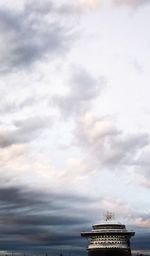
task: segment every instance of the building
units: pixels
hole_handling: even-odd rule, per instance
[[[88,256],[127,256],[131,255],[130,240],[130,238],[136,234],[132,231],[128,231],[125,226],[125,225],[117,223],[112,219],[112,214],[108,213],[107,214],[105,220],[105,221],[98,224],[94,225],[92,231],[88,232],[83,232],[82,231],[81,236],[88,239],[89,240],[88,247]]]

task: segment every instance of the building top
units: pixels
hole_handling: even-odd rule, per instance
[[[88,242],[88,246],[89,256],[95,255],[107,255],[106,253],[110,250],[115,250],[114,254],[111,252],[112,254],[109,253],[108,255],[115,255],[115,253],[120,252],[117,255],[128,255],[127,256],[131,255],[130,250],[130,238],[135,235],[133,231],[129,231],[127,230],[125,225],[118,223],[117,222],[113,220],[112,215],[113,214],[107,213],[104,221],[103,221],[98,224],[93,225],[93,229],[91,231],[87,232],[82,232],[81,235],[83,237],[88,238],[89,244]],[[96,254],[97,250],[104,250],[104,254]],[[92,253],[94,250],[94,254]]]
[[[112,213],[108,212],[107,212],[105,216],[105,220],[104,220],[97,224],[93,225],[93,229],[91,231],[87,232],[83,232],[82,231],[81,236],[86,237],[93,237],[97,235],[102,235],[107,234],[111,235],[114,234],[126,235],[130,237],[134,235],[135,233],[133,231],[129,231],[127,230],[125,225],[122,224],[115,221],[114,219],[114,215]]]

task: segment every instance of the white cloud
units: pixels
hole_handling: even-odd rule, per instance
[[[102,1],[100,0],[78,0],[81,2],[82,6],[89,8],[95,8],[99,6],[99,3],[100,5]]]
[[[150,3],[149,0],[113,0],[114,4],[119,5],[125,5],[133,7],[137,7],[141,5],[149,4]]]
[[[88,115],[85,115],[79,119],[77,130],[77,134],[76,132],[78,142],[84,149],[84,150],[88,151],[88,155],[91,156],[91,162],[93,157],[95,163],[95,160],[99,166],[106,168],[111,167],[111,170],[126,166],[135,166],[138,156],[142,151],[149,143],[149,134],[125,134],[112,124],[112,120],[107,117],[100,118]]]

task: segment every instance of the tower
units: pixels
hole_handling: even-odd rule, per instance
[[[112,214],[107,212],[106,216],[105,221],[100,223],[100,224],[93,225],[93,227],[92,231],[88,232],[83,232],[82,231],[81,236],[85,238],[89,238],[88,251],[88,256],[129,256],[131,255],[130,242],[130,238],[136,233],[132,231],[128,231],[125,226],[125,225],[117,223],[116,222],[112,220]]]

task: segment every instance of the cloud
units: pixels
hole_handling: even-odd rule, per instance
[[[56,95],[53,99],[53,104],[57,106],[64,117],[70,117],[76,115],[80,115],[90,108],[92,101],[97,98],[101,91],[105,83],[104,79],[103,78],[97,79],[90,74],[89,72],[82,68],[78,68],[74,70],[72,75],[68,83],[69,83],[69,90],[68,94],[59,96],[60,95]]]
[[[30,1],[26,1],[25,4],[25,10],[28,14],[29,11],[29,15],[32,13],[38,14],[40,15],[45,14],[49,14],[51,12],[56,11],[56,9],[54,3],[52,1],[46,0],[44,3],[38,0],[37,1],[33,0],[28,0]]]
[[[0,175],[1,179],[0,198],[0,227],[1,231],[0,240],[0,247],[4,249],[34,248],[38,250],[48,248],[51,252],[54,246],[58,256],[61,247],[83,250],[86,254],[86,246],[80,238],[81,231],[91,227],[92,222],[96,220],[95,216],[99,216],[105,209],[116,210],[131,219],[130,207],[117,198],[106,199],[102,188],[95,192],[94,178],[101,178],[101,172],[92,176],[95,171],[104,169],[124,171],[128,167],[138,170],[140,182],[148,187],[148,162],[149,150],[146,157],[144,150],[149,146],[149,134],[127,134],[123,132],[114,125],[114,120],[108,117],[98,117],[88,114],[96,102],[106,83],[102,77],[98,78],[83,68],[79,67],[72,68],[72,76],[68,73],[67,92],[64,96],[61,92],[53,97],[53,102],[65,119],[70,118],[75,128],[73,141],[66,152],[56,149],[58,141],[69,141],[66,130],[70,130],[70,123],[60,123],[53,127],[53,117],[49,116],[47,106],[38,103],[41,98],[34,95],[45,95],[47,103],[51,94],[56,81],[51,80],[51,74],[48,66],[46,71],[40,70],[40,75],[31,72],[31,79],[19,74],[4,77],[2,88],[7,87],[8,100],[1,102],[0,111],[3,116],[0,125]],[[53,62],[53,56],[60,57],[70,46],[72,35],[70,22],[66,21],[65,14],[71,20],[73,15],[80,10],[78,6],[65,4],[57,5],[51,1],[42,1],[27,1],[23,9],[0,8],[0,26],[2,38],[0,43],[1,55],[1,72],[7,72],[27,68],[47,57]],[[144,227],[148,224],[147,218],[136,214],[135,219],[135,226]],[[47,132],[53,128],[51,137]],[[89,199],[97,193],[96,198]],[[43,133],[46,137],[41,141]],[[81,196],[87,193],[87,197]]]
[[[30,248],[34,247],[35,250],[42,246],[56,246],[55,249],[58,253],[58,246],[64,245],[69,246],[78,246],[82,244],[80,237],[80,232],[83,227],[87,225],[88,221],[88,217],[84,216],[84,209],[83,205],[91,203],[89,199],[76,196],[51,192],[47,193],[37,191],[17,186],[10,187],[0,187],[0,213],[1,217],[0,228],[1,226],[0,245],[2,249],[11,249],[16,250],[20,248],[24,249],[28,247]],[[79,209],[72,207],[70,203],[71,201],[80,205]]]
[[[113,118],[109,116],[99,117],[94,116],[94,115],[87,113],[84,115],[79,116],[74,129],[74,139],[73,144],[79,147],[83,152],[82,161],[78,163],[85,168],[77,168],[79,173],[82,178],[88,176],[92,177],[92,175],[106,170],[111,172],[117,175],[123,175],[125,182],[129,184],[144,186],[147,190],[150,186],[149,158],[150,150],[150,138],[148,133],[140,133],[140,132],[128,134],[117,128],[114,124]]]
[[[136,169],[136,173],[135,180],[137,183],[138,184],[144,186],[146,188],[150,188],[150,174],[148,169],[141,165],[142,166],[138,166],[137,164]]]
[[[123,134],[123,132],[117,129],[107,117],[99,118],[87,114],[80,118],[76,131],[76,137],[78,141],[79,145],[81,145],[84,149],[88,149],[88,153],[89,157],[90,157],[91,161],[95,162],[101,167],[115,169],[121,166],[133,166],[136,164],[138,155],[149,143],[149,134]],[[90,156],[94,159],[92,160]]]
[[[145,177],[148,177],[145,174],[146,167],[142,171],[143,165],[139,163],[141,160],[141,155],[144,154],[146,148],[149,148],[149,141],[150,142],[148,133],[136,133],[128,134],[119,129],[114,125],[114,121],[112,117],[97,117],[88,112],[94,104],[101,92],[105,84],[104,78],[100,82],[92,76],[85,70],[80,68],[74,71],[69,82],[69,91],[64,95],[56,95],[53,99],[53,103],[58,107],[60,112],[65,118],[72,117],[75,125],[72,144],[77,146],[83,151],[82,159],[74,159],[75,161],[71,163],[63,174],[64,179],[66,180],[74,176],[74,172],[78,175],[75,177],[81,179],[84,177],[94,174],[96,170],[109,170],[113,172],[121,170],[124,174],[126,171],[126,181],[129,182],[139,183],[148,188],[149,183]],[[139,177],[141,177],[139,182]],[[148,150],[149,155],[149,149]]]
[[[125,5],[131,7],[138,7],[144,5],[149,4],[150,2],[149,0],[113,0],[109,1],[114,4],[113,5],[117,6],[121,6]],[[94,9],[98,7],[104,3],[106,1],[102,0],[80,0],[81,5],[88,8]]]
[[[119,200],[121,199],[116,198],[115,200],[104,198],[101,203],[101,206],[104,212],[107,212],[109,209],[109,211],[114,213],[115,214],[114,218],[116,219],[121,217],[122,219],[126,219],[126,221],[129,221],[129,219],[131,215],[131,210],[128,204],[123,201]]]
[[[51,125],[51,119],[48,117],[41,116],[36,116],[32,117],[29,117],[23,120],[18,121],[14,121],[13,125],[15,126],[11,128],[1,128],[0,131],[0,147],[3,148],[10,146],[14,144],[20,144],[30,142],[36,138],[37,134],[43,130]]]
[[[81,4],[85,7],[91,8],[95,8],[98,7],[101,2],[101,0],[80,0]]]
[[[98,216],[108,209],[113,210],[117,208],[119,214],[123,216],[122,219],[127,217],[132,220],[132,217],[129,206],[117,199],[112,202],[112,199],[96,198],[93,201],[89,196],[85,197],[71,193],[69,194],[64,192],[47,190],[38,190],[32,189],[26,186],[5,186],[0,187],[0,214],[1,218],[0,225],[1,230],[0,241],[1,249],[19,250],[34,250],[39,252],[40,248],[51,251],[53,247],[55,253],[59,252],[61,246],[63,246],[64,250],[74,252],[78,249],[81,254],[83,250],[86,250],[86,246],[80,236],[80,232],[91,228],[96,215]],[[132,224],[137,227],[145,227],[146,223],[148,223],[148,216],[141,216],[136,215]],[[146,249],[147,244],[144,237],[144,245]]]
[[[134,225],[138,226],[136,227],[146,228],[150,228],[150,218],[146,219],[141,218],[143,217],[139,217],[134,220]]]
[[[41,203],[41,199],[40,201],[39,197],[34,199],[34,193],[32,192],[31,191],[32,196],[28,197],[30,193],[30,192],[24,191],[21,188],[17,187],[2,187],[0,190],[1,194],[0,192],[1,209],[3,212],[3,209],[8,209],[8,208],[13,211],[13,210],[15,211],[17,206],[18,209],[18,207],[22,208],[22,209],[27,207],[28,206],[32,207],[34,203],[35,204]]]
[[[64,18],[65,17],[61,17],[61,24],[58,17],[60,12],[53,5],[51,1],[44,2],[44,4],[39,1],[28,1],[22,10],[17,9],[12,11],[11,8],[0,7],[0,23],[1,41],[0,45],[1,55],[0,60],[2,64],[0,72],[8,72],[20,68],[26,68],[45,57],[49,54],[51,57],[59,55],[68,49],[70,43],[71,35],[69,27],[65,25]]]
[[[41,102],[45,100],[45,97],[39,97],[39,96],[34,94],[34,96],[32,95],[28,96],[28,95],[23,99],[15,100],[17,99],[11,100],[7,100],[8,93],[4,92],[5,97],[1,100],[0,109],[0,113],[4,115],[7,114],[11,114],[16,113],[23,110],[25,108],[30,108],[34,106],[35,105],[37,106],[39,102]],[[17,94],[16,95],[17,97]]]
[[[27,1],[25,6],[28,13],[29,12],[30,12],[41,15],[44,14],[54,13],[56,15],[62,15],[60,16],[62,19],[63,15],[70,15],[75,14],[80,12],[80,11],[79,7],[78,2],[70,1],[71,2],[64,1],[60,4],[53,1],[48,0],[44,1],[44,3],[38,0],[31,0]]]
[[[134,8],[137,7],[144,5],[149,4],[150,2],[149,0],[110,0],[110,4],[113,4],[115,6],[126,6]],[[98,7],[103,5],[106,2],[103,0],[79,0],[79,3],[82,7],[90,9],[94,9],[98,8]]]
[[[148,143],[148,146],[144,149],[146,150],[142,150],[140,151],[139,149],[139,155],[135,162],[136,173],[136,177],[135,178],[137,183],[143,186],[145,186],[145,188],[150,188],[150,177],[149,166],[150,162],[149,158],[150,150],[150,146]]]
[[[113,0],[114,4],[117,5],[125,5],[133,7],[137,7],[142,5],[149,4],[150,2],[149,0]]]
[[[150,182],[149,175],[146,175],[144,174],[139,176],[141,177],[138,179],[138,183],[143,186],[147,188],[150,188]]]

